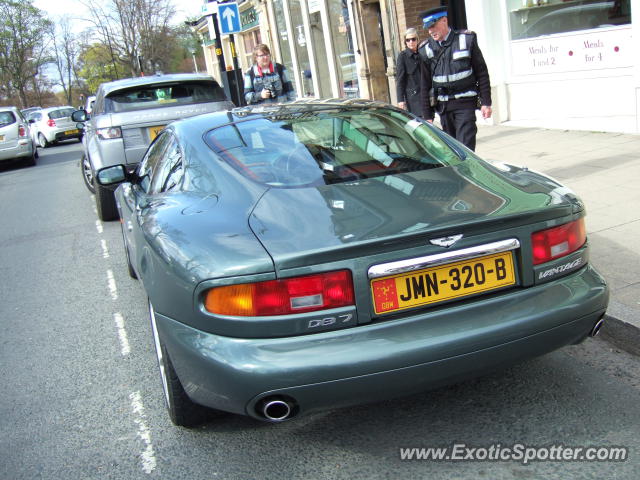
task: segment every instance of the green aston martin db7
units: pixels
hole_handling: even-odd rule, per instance
[[[571,190],[547,177],[524,168],[485,161],[433,126],[390,105],[360,100],[302,101],[265,107],[248,107],[198,116],[170,124],[154,139],[135,173],[118,164],[98,171],[98,182],[115,190],[130,275],[140,279],[148,296],[151,323],[168,411],[175,425],[196,425],[209,408],[276,422],[319,410],[365,403],[418,392],[549,352],[598,333],[608,302],[608,285],[589,263],[583,203]]]

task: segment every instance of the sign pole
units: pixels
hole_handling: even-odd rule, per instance
[[[217,14],[213,12],[212,17],[212,22],[214,27],[215,39],[215,49],[224,90],[226,96],[230,101],[232,98],[226,69],[226,65],[222,48],[221,38],[220,35],[217,18]]]
[[[230,36],[230,44],[234,71],[236,88],[237,93],[240,105],[244,104],[243,99],[244,84],[243,79],[242,72],[239,71],[239,66],[235,44],[235,38],[233,32]]]

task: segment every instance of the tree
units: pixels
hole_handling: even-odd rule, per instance
[[[118,76],[126,72],[132,76],[140,75],[141,71],[138,59],[142,57],[149,70],[159,69],[166,70],[169,65],[167,61],[170,56],[172,30],[169,22],[175,14],[175,9],[170,0],[108,0],[104,2],[91,2],[87,0],[81,0],[92,16],[90,21],[94,26],[99,42],[105,46],[110,56],[110,62]]]
[[[78,38],[73,34],[71,23],[68,16],[64,15],[54,24],[50,24],[50,33],[52,40],[53,53],[52,59],[58,74],[59,80],[59,85],[62,87],[67,104],[71,105],[73,102],[73,87],[78,85],[77,67],[79,54]]]
[[[11,0],[0,0],[0,78],[3,96],[10,97],[17,93],[23,108],[28,106],[27,92],[29,84],[33,83],[39,69],[47,60],[45,53],[47,46],[47,37],[45,33],[49,27],[50,21],[37,9],[31,4],[32,0],[15,1]]]
[[[113,64],[111,52],[108,46],[100,43],[96,43],[92,45],[85,46],[79,57],[78,68],[79,66],[78,77],[84,80],[86,91],[83,92],[85,95],[95,93],[98,87],[102,83],[119,79],[117,67]]]

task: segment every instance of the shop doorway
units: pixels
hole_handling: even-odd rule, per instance
[[[385,40],[380,3],[376,1],[361,4],[361,14],[362,28],[364,39],[364,48],[366,52],[368,64],[368,76],[369,98],[373,100],[377,100],[385,102],[390,102],[390,98],[389,87],[386,74],[387,68],[387,60],[385,52]]]

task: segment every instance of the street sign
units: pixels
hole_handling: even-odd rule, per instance
[[[234,2],[230,2],[228,3],[218,3],[218,18],[221,34],[226,35],[241,32],[241,25],[238,4]]]

